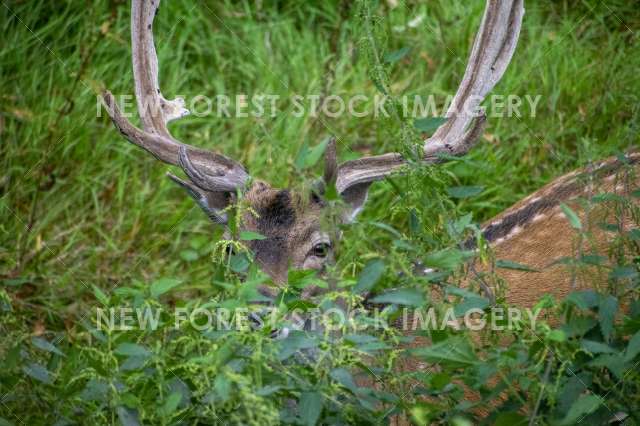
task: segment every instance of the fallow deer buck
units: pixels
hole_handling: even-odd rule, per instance
[[[240,223],[241,229],[261,233],[266,239],[247,242],[258,264],[277,283],[286,283],[288,268],[321,270],[332,258],[332,241],[321,225],[320,217],[326,204],[320,192],[308,197],[290,190],[273,188],[267,183],[253,179],[241,164],[223,155],[184,144],[172,137],[167,128],[168,122],[188,114],[182,99],[168,100],[162,96],[158,82],[158,66],[152,31],[152,26],[160,0],[133,0],[131,21],[132,41],[132,57],[136,96],[142,129],[137,128],[120,113],[112,93],[105,91],[103,98],[112,121],[126,139],[147,151],[160,161],[180,167],[189,179],[185,181],[169,173],[170,178],[186,190],[214,223],[226,224],[225,209],[241,199],[259,215],[245,214]],[[573,256],[572,229],[559,208],[560,203],[572,204],[577,197],[585,196],[591,187],[600,186],[604,191],[628,190],[615,185],[617,173],[623,164],[637,164],[639,156],[633,152],[624,160],[610,159],[589,170],[575,171],[557,179],[486,223],[482,229],[485,240],[493,247],[497,258],[515,261],[542,270],[536,275],[511,270],[504,273],[508,283],[506,299],[513,304],[530,305],[544,293],[565,294],[572,288],[572,278],[563,265],[545,268],[559,258]],[[448,119],[423,145],[423,164],[430,166],[467,153],[483,133],[486,116],[476,113],[484,97],[502,77],[515,50],[524,13],[523,0],[487,0],[483,18],[474,42],[463,78],[447,114]],[[337,165],[335,143],[330,143],[325,154],[325,169],[323,179],[326,185],[334,185],[346,205],[342,220],[349,223],[365,204],[370,184],[394,173],[402,172],[407,162],[399,152],[361,158]],[[595,230],[596,244],[605,244],[608,237],[605,232]],[[581,178],[585,173],[591,180]]]

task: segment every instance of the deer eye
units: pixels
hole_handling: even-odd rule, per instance
[[[321,242],[323,243],[318,243],[314,245],[310,253],[314,256],[321,258],[327,257],[331,248],[330,244],[326,242]]]

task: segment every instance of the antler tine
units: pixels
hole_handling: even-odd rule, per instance
[[[136,128],[118,109],[113,95],[107,90],[102,96],[111,119],[126,139],[149,152],[159,160],[172,165],[181,166],[189,176],[196,174],[201,178],[198,182],[194,181],[197,186],[206,191],[227,191],[242,187],[249,177],[243,166],[233,160],[221,155],[184,144],[172,137],[167,128],[167,122],[188,115],[189,111],[184,107],[184,99],[167,100],[162,96],[158,82],[158,62],[154,44],[152,27],[154,18],[159,7],[160,0],[132,0],[131,26],[132,58],[136,98],[143,130]],[[187,160],[181,162],[181,156]]]
[[[427,165],[443,161],[441,154],[464,155],[480,137],[486,121],[484,114],[476,112],[483,99],[501,78],[510,62],[516,46],[524,13],[523,0],[487,0],[482,22],[476,36],[462,81],[447,113],[448,120],[425,142],[423,150],[423,160]],[[374,156],[345,162],[339,166],[336,188],[341,192],[353,186],[382,179],[386,176],[401,169],[407,162],[399,153],[390,153],[382,155]]]
[[[426,159],[442,152],[457,154],[465,152],[469,149],[458,151],[458,145],[470,146],[475,141],[469,141],[467,137],[479,133],[475,127],[480,125],[479,121],[484,121],[482,114],[478,115],[477,110],[487,93],[492,90],[503,75],[511,59],[516,47],[524,11],[523,0],[488,0],[486,6],[482,22],[474,42],[465,73],[446,115],[449,119],[435,133],[432,137],[425,141],[424,150]],[[477,122],[470,130],[466,130],[475,117]]]

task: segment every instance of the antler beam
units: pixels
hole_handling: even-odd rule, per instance
[[[183,99],[167,100],[162,96],[158,82],[158,62],[153,39],[152,24],[161,0],[133,0],[131,18],[132,58],[137,106],[143,129],[136,128],[121,112],[116,105],[114,96],[107,90],[102,96],[109,114],[115,125],[127,140],[151,153],[155,158],[169,164],[181,166],[197,187],[204,191],[233,191],[244,186],[249,177],[243,166],[231,159],[219,154],[190,146],[176,140],[167,129],[167,122],[188,115],[189,111],[185,108]]]
[[[501,78],[510,62],[518,40],[524,11],[523,0],[487,0],[481,24],[475,39],[463,78],[446,115],[448,119],[425,143],[423,149],[423,160],[427,165],[443,161],[442,154],[457,156],[465,154],[477,141],[481,135],[486,121],[484,114],[478,112],[478,107],[486,95]],[[336,187],[340,193],[355,185],[368,183],[379,180],[408,164],[401,154],[390,153],[345,162],[339,166]]]

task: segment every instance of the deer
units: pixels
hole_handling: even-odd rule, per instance
[[[323,229],[320,218],[326,206],[323,196],[323,189],[333,184],[345,207],[340,216],[342,223],[352,222],[366,204],[369,187],[375,182],[406,169],[407,159],[397,152],[368,156],[338,164],[335,140],[329,143],[324,156],[324,171],[320,185],[309,194],[301,194],[288,189],[278,189],[259,179],[252,179],[244,166],[222,154],[191,146],[175,139],[168,131],[167,123],[189,113],[182,98],[167,100],[161,93],[158,77],[158,64],[152,29],[160,0],[133,0],[131,20],[132,61],[136,100],[142,128],[135,127],[120,111],[112,93],[106,90],[102,97],[110,118],[123,137],[162,162],[182,168],[187,181],[168,172],[168,177],[187,192],[213,223],[227,225],[226,209],[242,200],[258,215],[245,214],[240,223],[241,230],[258,232],[267,238],[247,242],[258,264],[278,284],[286,283],[288,268],[321,270],[334,259],[331,233]],[[516,304],[530,306],[538,296],[545,293],[566,294],[571,287],[570,279],[562,267],[544,268],[555,260],[570,255],[572,230],[558,206],[586,193],[588,185],[579,179],[587,172],[611,190],[617,172],[625,163],[638,164],[638,154],[631,152],[624,161],[615,158],[603,161],[595,168],[574,171],[558,178],[482,225],[482,234],[498,258],[519,262],[541,270],[535,277],[516,271],[504,272],[511,285],[507,291],[507,300]],[[421,160],[425,167],[434,166],[467,153],[481,137],[487,117],[477,111],[483,99],[501,79],[515,51],[524,13],[523,0],[488,0],[462,80],[446,114],[447,120],[423,143]],[[596,235],[597,241],[606,241],[607,235],[601,232]]]
[[[324,230],[320,220],[327,203],[323,199],[323,190],[333,184],[345,206],[339,218],[344,225],[354,220],[366,203],[370,186],[375,182],[406,170],[407,160],[400,152],[363,157],[338,164],[335,139],[329,143],[324,155],[324,171],[320,185],[309,194],[301,194],[289,189],[278,189],[261,180],[252,178],[244,166],[222,154],[188,145],[174,138],[168,131],[167,123],[189,113],[182,98],[167,100],[161,93],[158,77],[158,63],[153,36],[153,22],[160,4],[159,0],[132,0],[131,19],[132,60],[136,99],[142,128],[135,127],[120,111],[112,93],[106,90],[101,97],[112,122],[124,138],[162,162],[182,168],[187,181],[167,172],[168,177],[187,192],[213,223],[225,226],[228,221],[227,208],[242,201],[258,215],[246,213],[239,223],[241,230],[260,233],[267,238],[247,242],[259,266],[278,284],[286,284],[288,268],[321,270],[334,260],[332,234]],[[631,151],[623,161],[612,157],[587,170],[576,170],[558,178],[483,224],[482,235],[497,257],[523,263],[542,271],[533,278],[518,270],[504,273],[509,283],[506,300],[517,305],[531,306],[542,293],[565,294],[572,288],[570,275],[560,267],[544,268],[555,260],[571,254],[571,227],[559,208],[562,203],[570,204],[593,187],[595,178],[607,190],[618,190],[616,174],[626,163],[637,169],[639,154]],[[432,167],[467,153],[481,138],[486,121],[484,113],[478,113],[480,104],[502,77],[515,51],[524,13],[523,0],[487,0],[482,20],[475,38],[462,80],[446,114],[447,120],[424,143],[421,154],[422,166]],[[596,241],[607,242],[606,232],[596,233]],[[588,184],[579,178],[586,173],[593,177]]]
[[[131,26],[132,58],[135,94],[142,128],[135,127],[121,112],[112,93],[106,90],[101,97],[112,122],[126,140],[148,152],[159,161],[183,169],[186,180],[169,173],[168,177],[187,192],[214,224],[228,225],[228,209],[242,201],[256,214],[246,213],[238,223],[241,230],[257,232],[267,238],[247,242],[257,264],[277,285],[286,285],[288,269],[308,269],[321,271],[332,262],[336,234],[323,228],[321,218],[327,206],[324,190],[333,186],[344,204],[338,219],[344,224],[352,222],[365,206],[371,184],[406,170],[408,159],[395,152],[363,157],[338,164],[335,139],[328,144],[324,156],[324,171],[320,184],[308,195],[288,189],[278,189],[261,180],[252,178],[244,166],[222,154],[183,143],[169,133],[167,123],[189,113],[182,98],[168,100],[161,93],[158,76],[158,64],[152,27],[161,0],[132,0]],[[532,306],[541,295],[552,294],[561,297],[577,287],[576,278],[562,265],[549,266],[559,259],[571,256],[575,248],[572,237],[574,231],[561,208],[563,204],[575,206],[579,198],[591,194],[596,188],[605,191],[629,193],[638,181],[620,183],[619,174],[637,171],[640,153],[630,152],[622,158],[612,158],[559,177],[482,225],[480,233],[497,258],[525,264],[540,271],[535,276],[516,269],[500,272],[507,282],[506,302],[524,307]],[[487,0],[483,16],[472,47],[464,74],[446,116],[447,120],[424,142],[420,156],[423,167],[433,167],[468,153],[481,138],[486,122],[486,115],[477,112],[484,98],[502,78],[515,51],[524,14],[524,0]],[[605,246],[612,237],[606,231],[595,229],[594,246]],[[593,222],[584,212],[579,219]],[[479,270],[487,270],[489,266],[478,264]],[[263,289],[266,294],[274,295],[273,290]],[[492,288],[484,289],[491,295]]]

